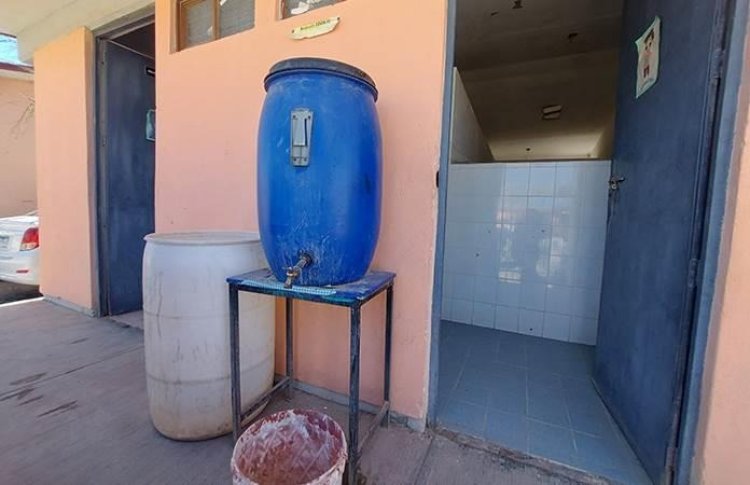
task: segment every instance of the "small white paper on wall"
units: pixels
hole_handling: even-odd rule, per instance
[[[640,38],[635,41],[638,54],[638,59],[636,85],[636,98],[638,98],[655,84],[658,78],[660,47],[660,18],[656,17],[653,22]]]
[[[340,21],[340,17],[336,16],[294,28],[291,32],[290,37],[295,40],[299,40],[316,37],[322,35],[332,32],[336,27]]]

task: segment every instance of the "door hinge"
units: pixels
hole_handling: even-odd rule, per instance
[[[671,444],[667,450],[667,465],[665,469],[665,472],[662,483],[672,483],[675,476],[675,464],[677,453],[677,448]]]
[[[437,170],[435,176],[435,183],[437,188],[439,188],[440,180],[440,174],[439,170]]]
[[[697,282],[699,263],[699,259],[695,258],[692,258],[689,263],[688,284],[688,288],[693,289],[697,286]]]
[[[711,78],[714,80],[718,80],[723,77],[724,69],[724,65],[726,61],[726,50],[723,47],[715,49],[713,59],[713,63],[712,74]]]

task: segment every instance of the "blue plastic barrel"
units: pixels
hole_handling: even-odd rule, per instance
[[[375,105],[378,90],[368,75],[355,67],[332,60],[312,58],[294,58],[274,64],[265,80],[266,96],[261,116],[258,140],[258,204],[261,241],[271,269],[279,281],[287,280],[287,270],[307,255],[310,261],[299,273],[293,284],[321,286],[354,282],[366,273],[375,251],[380,223],[382,154],[380,129]]]

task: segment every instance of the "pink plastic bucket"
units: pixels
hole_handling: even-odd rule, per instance
[[[254,423],[242,434],[235,445],[231,464],[234,485],[341,485],[347,457],[347,447],[343,429],[330,417],[314,410],[289,410],[273,414]]]

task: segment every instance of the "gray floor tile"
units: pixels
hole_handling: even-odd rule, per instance
[[[526,384],[527,370],[523,367],[513,365],[504,363],[497,363],[485,369],[487,373],[491,374],[496,382],[510,383],[524,385]]]
[[[527,359],[525,346],[520,343],[516,343],[500,342],[495,358],[495,362],[504,363],[523,367],[527,367]]]
[[[453,388],[446,388],[440,381],[439,386],[437,400],[438,411],[440,411],[443,407],[448,402],[450,398],[453,393]]]
[[[470,345],[457,345],[451,340],[443,339],[445,340],[442,344],[440,351],[440,356],[441,362],[448,363],[458,361],[462,362],[468,355],[470,349]]]
[[[572,463],[575,457],[575,451],[572,431],[568,428],[559,427],[532,420],[528,420],[529,432],[529,452],[534,455],[539,456],[563,463]]]
[[[631,458],[630,454],[623,443],[620,443],[614,436],[602,437],[597,437],[578,432],[574,432],[574,438],[578,457],[581,462],[588,465],[595,464],[602,467],[615,468],[626,468]]]
[[[607,437],[595,437],[580,433],[574,433],[574,438],[577,450],[576,465],[583,469],[620,481],[629,485],[647,484],[649,481],[635,455],[621,437],[612,435]]]
[[[466,365],[459,379],[459,385],[461,386],[480,387],[488,389],[495,384],[496,380],[493,374],[487,369],[482,369]]]
[[[528,368],[538,371],[544,372],[550,369],[556,368],[556,364],[552,356],[544,353],[536,354],[528,351],[531,350],[527,348],[527,364]]]
[[[552,368],[556,374],[578,377],[590,376],[593,370],[593,353],[587,346],[537,338],[537,340],[529,342],[527,346],[527,356],[530,368],[548,372]]]
[[[600,399],[592,382],[594,347],[457,324],[449,324],[449,331],[441,333],[441,389],[438,398],[438,421],[451,429],[479,437],[506,447],[566,464],[630,485],[640,485],[649,483],[641,465],[625,442]],[[457,384],[447,392],[443,386],[443,380]],[[452,347],[448,352],[442,352],[444,347]]]
[[[615,428],[607,410],[598,395],[591,380],[564,379],[564,393],[570,415],[571,425],[574,430],[584,432],[598,436],[612,435]]]
[[[527,353],[530,358],[537,358],[558,359],[567,357],[576,354],[576,350],[570,343],[547,339],[539,338],[534,338],[536,339],[527,341]]]
[[[438,414],[438,421],[445,426],[478,437],[483,437],[485,427],[486,407],[452,399],[450,399]]]
[[[475,352],[479,352],[486,355],[489,354],[493,354],[497,351],[498,345],[498,341],[493,334],[488,335],[480,334],[475,338],[471,340],[470,344],[470,348]]]
[[[537,369],[528,371],[528,381],[530,384],[557,390],[562,391],[563,386],[561,377],[557,374],[552,373]]]
[[[558,373],[563,375],[583,377],[592,375],[593,371],[593,363],[590,359],[582,357],[573,356],[553,361]]]
[[[592,362],[594,361],[595,353],[595,346],[589,345],[581,345],[577,345],[578,352]]]
[[[527,396],[525,383],[503,382],[489,391],[489,399],[488,404],[490,409],[498,410],[521,415],[525,415],[527,407]]]
[[[598,397],[598,394],[594,385],[591,375],[579,377],[563,376],[561,378],[565,392],[588,393]]]
[[[588,376],[580,378],[575,378],[567,376],[562,376],[563,389],[563,393],[568,400],[584,403],[587,402],[597,402],[601,403],[601,399],[594,385],[592,378]]]
[[[451,394],[451,399],[456,399],[476,405],[484,407],[488,406],[488,402],[490,391],[490,387],[477,385],[476,384],[464,381],[464,377],[462,377],[454,390]]]
[[[613,434],[613,428],[606,410],[603,405],[599,402],[577,403],[568,401],[568,407],[570,415],[571,427],[576,431],[580,431],[597,436],[605,437]]]
[[[513,414],[490,409],[487,413],[485,438],[488,440],[500,444],[517,451],[528,452],[528,421],[523,415],[517,414]]]
[[[570,427],[570,422],[568,416],[568,412],[564,397],[560,391],[555,389],[529,384],[528,387],[528,406],[527,413],[529,417],[551,424]]]
[[[442,393],[444,389],[448,392],[452,392],[457,385],[458,381],[459,372],[445,372],[441,372],[439,378],[439,382],[440,392]]]

